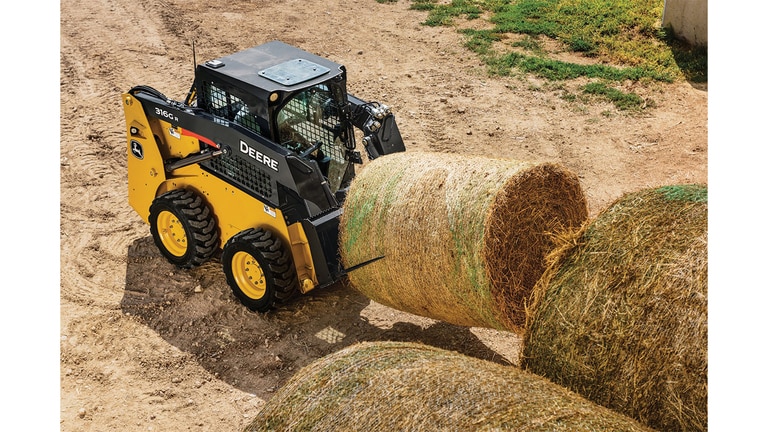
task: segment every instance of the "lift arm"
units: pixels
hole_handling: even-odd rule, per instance
[[[388,106],[375,102],[366,102],[352,95],[347,95],[350,108],[350,119],[353,125],[363,132],[363,142],[370,161],[382,155],[405,151],[405,146],[393,114]]]

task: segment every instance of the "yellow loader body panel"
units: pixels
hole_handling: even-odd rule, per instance
[[[149,223],[149,210],[155,198],[169,191],[182,188],[192,190],[204,197],[214,212],[220,234],[219,249],[232,237],[245,229],[259,227],[268,229],[280,237],[284,243],[289,245],[299,279],[301,292],[305,293],[317,286],[318,280],[313,264],[310,246],[301,223],[287,225],[281,211],[270,206],[215,176],[203,170],[196,164],[176,169],[171,177],[165,172],[164,160],[170,158],[182,158],[200,150],[200,143],[198,139],[178,134],[169,122],[147,118],[141,104],[131,95],[125,92],[122,96],[126,122],[128,173],[128,203],[145,222]],[[142,150],[142,158],[136,157],[136,146],[137,142]],[[131,133],[131,128],[137,129],[139,134]]]

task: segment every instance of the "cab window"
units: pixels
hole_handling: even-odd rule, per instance
[[[208,111],[213,115],[236,123],[260,135],[261,131],[256,119],[255,115],[252,114],[255,110],[251,107],[242,99],[237,96],[226,91],[213,83],[204,82],[204,90],[208,104]]]

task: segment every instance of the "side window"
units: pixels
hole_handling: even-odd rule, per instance
[[[208,100],[210,104],[211,112],[213,114],[221,117],[225,117],[226,109],[228,104],[227,99],[227,94],[221,89],[207,82],[205,86],[207,91]]]
[[[214,115],[234,122],[246,128],[259,134],[261,133],[260,128],[252,111],[244,101],[240,98],[211,83],[205,82],[204,87],[208,100],[209,108],[209,112]]]
[[[233,121],[238,124],[258,134],[262,134],[260,128],[256,120],[256,118],[252,113],[252,108],[248,106],[245,102],[235,96],[231,95],[234,104],[240,106],[240,108],[235,115]]]

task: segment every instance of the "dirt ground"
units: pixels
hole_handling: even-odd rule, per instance
[[[627,87],[657,104],[641,114],[626,114],[608,104],[569,102],[560,96],[564,90],[530,77],[487,78],[478,59],[463,48],[461,36],[452,29],[421,26],[427,13],[409,10],[409,0],[382,5],[374,0],[233,0],[225,2],[194,0],[69,0],[60,4],[60,120],[60,427],[62,431],[218,431],[242,429],[281,385],[305,364],[358,341],[414,341],[505,364],[518,365],[519,336],[482,328],[462,328],[400,312],[372,302],[343,283],[309,294],[266,314],[250,313],[233,298],[217,261],[190,271],[177,270],[163,259],[153,244],[149,229],[127,203],[125,124],[119,94],[138,84],[153,86],[175,100],[184,98],[194,76],[191,42],[194,38],[198,63],[277,38],[348,66],[349,91],[362,99],[381,101],[393,108],[408,149],[558,162],[579,174],[593,216],[624,193],[659,185],[708,182],[708,86],[685,83]],[[579,83],[564,84],[574,94]]]

